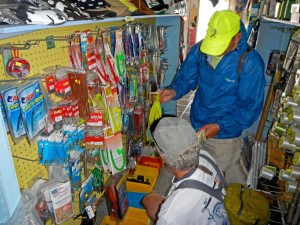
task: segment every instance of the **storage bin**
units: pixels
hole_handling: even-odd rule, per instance
[[[144,208],[141,204],[140,206],[140,202],[142,199],[147,193],[133,192],[127,192],[129,204],[129,207],[140,208],[140,209],[144,209]]]
[[[159,157],[155,157],[149,156],[151,157],[145,156],[143,156],[139,159],[141,160],[137,163],[140,165],[148,166],[158,168],[159,173],[160,171],[161,166],[162,168],[162,161]]]
[[[127,191],[134,192],[147,193],[152,192],[154,186],[157,180],[159,173],[158,168],[150,167],[149,166],[137,165],[135,171],[133,175],[129,175],[129,171],[127,171],[126,176],[126,183]],[[140,180],[141,182],[141,177],[146,183],[140,183],[136,181]]]
[[[136,208],[129,207],[127,214],[125,217],[126,218],[122,221],[118,221],[110,220],[112,219],[108,216],[105,216],[100,225],[150,225],[150,220],[147,215],[145,210],[140,209]]]

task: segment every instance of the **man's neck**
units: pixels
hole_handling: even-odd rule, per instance
[[[179,179],[186,175],[186,174],[191,170],[189,169],[185,170],[181,171],[183,170],[174,170],[172,171],[174,175],[177,179]]]

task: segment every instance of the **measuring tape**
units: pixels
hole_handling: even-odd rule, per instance
[[[7,71],[9,75],[15,78],[23,78],[27,76],[29,74],[30,70],[30,65],[28,61],[24,59],[19,57],[19,55],[18,50],[13,49],[13,57],[8,63],[7,67]]]

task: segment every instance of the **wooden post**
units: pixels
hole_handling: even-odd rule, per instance
[[[256,134],[255,139],[257,141],[261,141],[262,137],[262,135],[268,115],[271,103],[274,90],[274,85],[273,78],[272,78],[268,91],[265,102],[261,116],[260,120]]]

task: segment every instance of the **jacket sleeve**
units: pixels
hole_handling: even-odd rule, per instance
[[[197,76],[198,78],[198,67],[200,62],[199,59],[200,52],[199,50],[200,44],[198,43],[193,46],[185,59],[182,64],[178,72],[175,77],[175,79],[169,87],[170,89],[174,89],[176,91],[176,95],[174,99],[174,100],[178,100],[179,99],[190,91],[195,89],[198,85]]]
[[[230,131],[234,130],[245,129],[251,126],[256,120],[259,116],[261,112],[263,106],[264,98],[264,90],[266,83],[264,72],[264,62],[256,50],[252,50],[249,54],[244,63],[242,71],[240,78],[240,82],[238,92],[238,97],[237,104],[234,110],[224,117],[216,120],[220,127],[220,132],[225,131]]]

